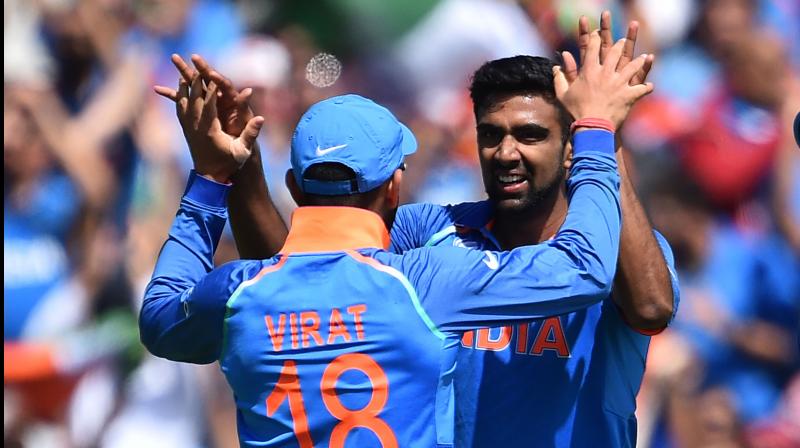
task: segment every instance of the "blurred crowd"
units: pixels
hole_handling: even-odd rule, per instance
[[[487,60],[519,54],[557,56],[557,50],[576,50],[577,18],[585,13],[596,27],[602,9],[611,9],[618,39],[630,19],[640,21],[638,51],[657,55],[650,78],[657,90],[636,107],[622,131],[625,149],[635,163],[635,182],[655,228],[665,234],[675,253],[683,295],[677,317],[668,330],[653,339],[638,407],[640,447],[800,447],[800,360],[798,330],[800,315],[800,154],[791,135],[791,121],[800,108],[800,3],[795,0],[380,0],[4,0],[4,446],[56,447],[228,447],[236,444],[232,399],[217,366],[180,365],[151,357],[139,344],[136,320],[143,293],[192,164],[171,103],[151,92],[154,84],[174,86],[178,79],[169,55],[200,53],[240,88],[253,87],[252,108],[267,119],[259,141],[271,194],[286,219],[294,206],[283,185],[292,130],[301,113],[318,99],[353,91],[388,105],[417,135],[421,148],[409,161],[404,201],[450,203],[484,198],[467,86],[472,71]],[[306,80],[306,63],[319,52],[333,54],[342,62],[341,77],[331,87],[315,87]],[[219,263],[239,256],[228,231],[217,254]]]

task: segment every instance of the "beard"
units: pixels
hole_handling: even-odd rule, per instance
[[[499,192],[488,192],[489,197],[496,205],[496,211],[501,214],[518,215],[528,215],[537,213],[542,206],[551,202],[556,195],[557,191],[563,186],[566,176],[566,169],[561,163],[553,179],[552,179],[542,187],[532,187],[520,197],[508,197]]]

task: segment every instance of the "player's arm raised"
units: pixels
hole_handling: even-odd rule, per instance
[[[554,70],[556,94],[559,100],[576,120],[574,161],[568,186],[570,200],[566,220],[554,238],[543,244],[521,247],[509,252],[490,252],[464,251],[457,248],[422,249],[419,253],[423,263],[409,262],[405,267],[416,284],[428,290],[424,297],[444,297],[456,290],[459,300],[441,303],[435,299],[426,306],[434,322],[444,329],[464,330],[481,326],[491,326],[570,312],[590,306],[606,297],[610,291],[616,268],[620,238],[621,214],[619,200],[619,180],[614,153],[614,137],[611,130],[622,122],[635,101],[652,91],[652,84],[629,85],[630,80],[645,63],[645,58],[639,58],[622,70],[616,71],[616,62],[621,56],[623,43],[614,44],[604,65],[599,61],[600,38],[597,32],[590,36],[586,61],[571,86],[558,68]],[[441,294],[431,293],[432,288],[442,288]],[[425,269],[426,264],[439,265],[434,269]]]
[[[227,218],[225,203],[230,187],[228,182],[251,155],[259,131],[263,123],[263,117],[252,117],[237,137],[224,133],[216,110],[218,86],[212,82],[205,90],[199,76],[193,76],[190,84],[181,78],[177,91],[169,92],[176,104],[176,113],[191,151],[195,172],[191,174],[187,188],[167,239],[159,255],[152,279],[146,290],[139,321],[141,340],[151,353],[171,360],[200,363],[209,363],[217,359],[222,342],[223,323],[227,300],[237,286],[257,273],[261,263],[257,261],[235,262],[213,271],[213,256]]]
[[[616,132],[617,158],[621,180],[620,192],[623,218],[618,269],[614,283],[613,298],[629,325],[640,332],[647,334],[654,334],[664,329],[672,317],[679,294],[675,274],[670,270],[671,254],[667,244],[660,235],[655,234],[647,216],[637,196],[628,171],[621,146],[620,133]],[[629,24],[622,55],[617,65],[618,70],[628,65],[634,57],[635,44],[638,32],[638,23],[634,21]],[[601,43],[600,60],[604,61],[612,44],[611,13],[605,10],[601,17]],[[582,16],[579,20],[579,44],[582,62],[588,45],[589,27],[587,18]],[[654,60],[654,55],[647,55],[643,66],[631,80],[631,84],[639,84],[645,81]],[[570,53],[563,52],[565,73],[570,82],[577,78],[577,64]]]
[[[257,274],[261,261],[236,261],[213,270],[213,257],[227,218],[225,202],[229,186],[217,183],[196,173],[192,173],[167,239],[160,252],[152,278],[146,289],[139,320],[140,336],[143,345],[154,355],[175,361],[208,364],[218,359],[222,345],[223,325],[227,301],[238,285]]]
[[[276,254],[283,245],[287,234],[287,227],[271,200],[263,170],[260,152],[256,144],[250,156],[236,173],[231,176],[232,187],[228,199],[228,206],[233,233],[239,253],[242,258],[259,259],[268,258]],[[252,94],[252,89],[246,88],[238,92],[230,80],[217,71],[200,55],[192,55],[192,62],[197,70],[193,69],[179,55],[172,55],[172,61],[183,79],[189,81],[199,75],[206,84],[214,83],[219,87],[217,111],[222,130],[229,135],[234,136],[239,135],[254,115],[249,106],[249,99]],[[155,89],[158,94],[175,101],[178,91],[158,85]],[[205,151],[226,152],[226,148],[205,146]]]

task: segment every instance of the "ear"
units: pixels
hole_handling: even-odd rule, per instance
[[[298,184],[291,168],[286,171],[285,177],[285,183],[292,197],[298,206],[302,206],[306,203],[305,196]]]
[[[563,153],[564,155],[563,165],[566,170],[570,171],[573,159],[573,146],[572,141],[570,138],[565,145],[565,148]]]
[[[403,172],[401,169],[396,169],[394,173],[388,184],[385,197],[387,206],[391,209],[399,208],[400,198],[400,191],[402,182]]]

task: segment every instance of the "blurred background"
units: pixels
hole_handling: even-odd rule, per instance
[[[636,107],[622,131],[638,190],[656,228],[666,236],[674,250],[683,294],[675,324],[652,341],[644,384],[639,395],[639,447],[800,447],[800,384],[798,344],[800,309],[800,154],[791,136],[791,120],[800,108],[800,3],[796,0],[380,0],[4,0],[4,447],[227,447],[237,445],[232,397],[217,366],[184,365],[153,358],[140,347],[136,322],[142,294],[180,198],[191,162],[171,103],[151,92],[152,84],[175,85],[178,81],[169,54],[202,54],[240,87],[254,87],[253,108],[268,119],[259,139],[270,189],[285,218],[294,206],[283,185],[292,128],[305,108],[319,99],[346,92],[359,92],[389,106],[417,134],[421,150],[410,159],[404,200],[449,203],[484,198],[478,166],[472,111],[466,88],[472,71],[487,60],[519,54],[555,56],[557,50],[576,50],[577,17],[587,14],[596,28],[602,9],[613,11],[615,38],[623,37],[629,19],[641,21],[638,50],[657,54],[651,79],[657,91]],[[306,80],[306,63],[320,51],[335,55],[342,63],[341,78],[330,87],[316,88]],[[218,253],[219,262],[238,257],[228,231]]]

